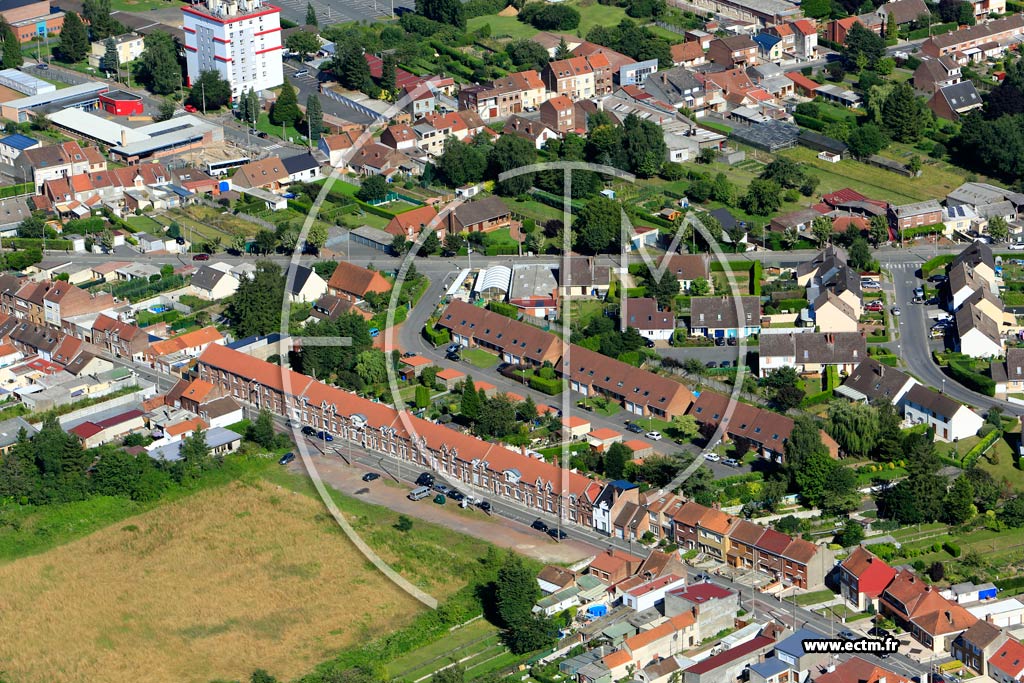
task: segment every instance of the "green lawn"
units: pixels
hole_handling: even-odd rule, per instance
[[[848,187],[858,191],[869,197],[894,202],[898,204],[915,202],[936,196],[944,196],[949,190],[937,193],[929,191],[932,187],[925,176],[914,180],[905,178],[892,172],[850,159],[843,160],[835,165],[818,159],[815,151],[802,147],[796,147],[780,154],[803,165],[813,168],[814,173],[821,181],[816,193],[824,194]],[[899,191],[893,190],[899,186]]]
[[[491,25],[491,38],[499,38],[506,37],[514,39],[528,38],[538,33],[537,29],[526,23],[518,21],[517,17],[500,17],[496,15],[486,15],[472,18],[467,21],[467,30],[472,33],[478,30],[485,25]]]
[[[138,231],[154,234],[160,234],[163,230],[163,226],[155,220],[145,215],[130,216],[125,221],[133,228]]]
[[[495,367],[498,363],[498,357],[494,354],[479,348],[465,348],[460,353],[465,360],[475,367],[483,369],[487,369]]]
[[[497,628],[485,620],[479,619],[452,632],[447,636],[415,650],[384,665],[384,672],[389,679],[406,676],[426,666],[436,665],[441,666],[451,659],[463,657],[481,642],[497,634]]]
[[[269,119],[269,114],[262,111],[255,127],[255,128],[277,138],[282,138],[282,126],[277,126],[271,123]],[[284,127],[284,139],[290,139],[295,142],[300,142],[305,138],[304,134],[293,127]]]
[[[646,26],[653,34],[666,40],[672,45],[685,42],[685,37],[681,34],[671,31],[655,25]]]
[[[577,9],[581,15],[580,25],[575,33],[584,38],[590,30],[596,26],[617,26],[622,20],[627,18],[624,8],[618,6],[599,4],[593,0],[579,0],[568,3]]]
[[[835,595],[831,590],[823,589],[824,590],[815,591],[808,593],[801,594],[796,596],[787,597],[786,601],[795,603],[800,606],[810,605],[827,601],[835,597]]]
[[[117,10],[135,12],[139,12],[177,7],[178,3],[173,0],[111,0],[111,9],[117,11]]]
[[[553,219],[561,221],[563,214],[561,210],[533,200],[524,201],[516,200],[508,203],[512,212],[534,220],[539,223]]]

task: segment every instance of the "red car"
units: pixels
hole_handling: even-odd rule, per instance
[[[205,253],[197,253],[192,256],[192,261],[207,261],[210,259],[210,255]]]
[[[873,312],[881,312],[884,308],[883,304],[879,302],[873,302],[865,305],[865,310]]]
[[[197,113],[198,109],[194,106],[189,104],[185,104],[184,107],[185,111],[189,113]]]

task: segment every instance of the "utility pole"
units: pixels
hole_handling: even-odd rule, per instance
[[[205,95],[205,82],[202,82],[201,85],[202,93],[203,113],[205,117],[207,113]]]

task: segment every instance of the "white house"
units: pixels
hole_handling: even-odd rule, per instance
[[[912,425],[926,424],[935,430],[935,439],[948,442],[975,436],[984,423],[983,418],[966,406],[957,402],[943,394],[918,384],[912,387],[904,399],[904,414],[906,422]]]
[[[949,301],[949,308],[951,312],[956,311],[977,290],[983,288],[991,289],[990,282],[968,264],[960,263],[949,269],[948,284],[950,296]]]
[[[310,303],[317,300],[326,293],[328,289],[327,282],[316,273],[312,268],[304,266],[297,266],[293,279],[287,280],[289,300],[292,303]]]
[[[1001,356],[1004,350],[1003,344],[998,323],[973,304],[968,303],[958,310],[955,317],[956,322],[959,348],[960,352],[973,358],[991,358]]]
[[[213,266],[203,266],[194,273],[191,280],[191,285],[197,297],[213,301],[221,300],[235,293],[239,285],[238,279],[227,271]]]
[[[312,182],[322,178],[321,168],[320,163],[308,152],[291,157],[282,159],[282,163],[289,177],[287,182]]]
[[[629,590],[622,595],[622,601],[625,606],[630,607],[638,612],[652,608],[658,603],[664,600],[666,593],[672,590],[685,587],[686,579],[673,574],[658,578]]]
[[[632,298],[625,301],[624,313],[626,326],[635,328],[641,336],[653,341],[661,340],[665,341],[670,340],[675,329],[674,314],[670,311],[660,311],[657,301],[652,298]]]

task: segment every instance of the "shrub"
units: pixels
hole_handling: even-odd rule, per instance
[[[945,541],[947,542],[943,542],[942,546],[944,550],[954,557],[959,557],[961,553],[960,547],[956,544],[950,541]]]
[[[529,382],[529,386],[535,390],[550,395],[556,395],[562,392],[564,388],[562,380],[557,378],[551,379],[546,379],[535,375],[530,377]]]

